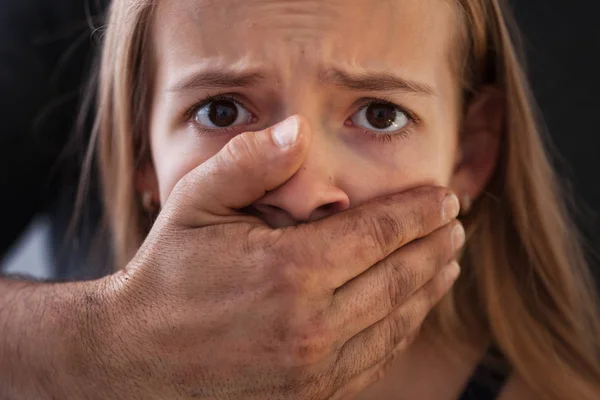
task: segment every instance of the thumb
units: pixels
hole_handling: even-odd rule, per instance
[[[240,215],[236,210],[247,207],[270,191],[282,185],[293,176],[304,162],[310,142],[311,133],[304,119],[299,116],[291,116],[279,124],[258,132],[247,132],[235,137],[214,156],[189,173],[178,183],[171,196],[174,200],[166,206],[175,209],[176,217],[183,226],[198,227],[241,220]]]

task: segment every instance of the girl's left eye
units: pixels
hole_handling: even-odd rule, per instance
[[[367,129],[372,131],[388,133],[389,132],[395,132],[407,126],[410,120],[408,115],[398,107],[392,104],[381,102],[382,103],[374,102],[362,107],[351,119],[353,124]]]
[[[231,99],[218,99],[207,103],[196,111],[194,117],[194,121],[201,126],[214,129],[227,128],[238,125],[247,124],[251,122],[253,117],[252,114],[237,102]]]

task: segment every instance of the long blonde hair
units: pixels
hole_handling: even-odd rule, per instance
[[[532,389],[548,399],[589,400],[600,398],[600,315],[591,278],[560,196],[560,191],[537,128],[530,93],[511,33],[508,10],[500,0],[455,0],[461,21],[461,44],[464,48],[461,76],[465,94],[465,105],[482,84],[495,85],[505,94],[505,118],[500,161],[485,195],[476,201],[472,213],[464,221],[468,234],[468,243],[462,260],[463,274],[454,289],[433,314],[433,320],[439,330],[459,344],[464,336],[493,341],[501,350],[512,366]],[[153,0],[114,0],[111,8],[102,57],[95,138],[97,142],[106,213],[112,230],[116,265],[123,266],[131,259],[141,244],[151,225],[141,206],[134,188],[135,170],[140,163],[148,162],[147,111],[149,105],[152,71],[150,26],[155,5]]]

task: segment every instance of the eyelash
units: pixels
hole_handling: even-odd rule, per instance
[[[245,104],[245,102],[231,95],[221,94],[216,95],[208,95],[201,99],[194,105],[185,113],[185,120],[193,123],[195,118],[196,113],[201,109],[212,102],[219,101],[229,101],[234,103],[248,110],[249,107]],[[208,128],[200,128],[194,123],[195,128],[200,130],[203,132],[225,132],[230,133],[234,131],[236,127],[214,129]],[[255,115],[249,111],[253,116]]]
[[[373,139],[378,141],[387,143],[397,139],[405,139],[411,134],[411,125],[420,125],[420,120],[414,113],[399,105],[389,98],[383,97],[378,98],[366,98],[361,100],[365,102],[356,112],[362,111],[372,105],[388,105],[396,108],[406,115],[409,125],[399,131],[390,133],[386,132],[377,132],[365,129],[363,133]]]
[[[420,119],[412,112],[397,104],[393,100],[383,97],[378,98],[365,98],[361,100],[365,103],[354,113],[362,111],[372,105],[379,104],[388,105],[396,108],[406,115],[410,126],[397,132],[390,133],[386,132],[378,132],[364,129],[363,134],[377,141],[389,143],[395,139],[406,139],[411,133],[410,125],[420,125]],[[189,109],[185,114],[186,121],[193,121],[197,112],[204,107],[212,102],[219,101],[230,101],[248,110],[248,107],[245,102],[231,95],[221,94],[216,95],[208,95],[202,99]],[[235,127],[230,128],[222,128],[216,129],[206,128],[202,128],[202,132],[207,132],[216,131],[229,133],[234,131]],[[195,123],[196,129],[198,129]]]

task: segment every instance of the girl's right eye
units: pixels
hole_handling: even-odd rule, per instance
[[[232,99],[219,99],[217,100],[212,100],[204,105],[195,112],[194,121],[201,126],[206,128],[213,129],[228,128],[239,125],[251,123],[253,118],[252,114],[239,103]]]

